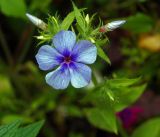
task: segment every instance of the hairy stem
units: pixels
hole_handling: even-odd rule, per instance
[[[31,41],[32,37],[31,37],[33,34],[35,28],[29,27],[26,28],[28,29],[25,29],[23,33],[20,41],[15,54],[15,56],[16,60],[17,58],[16,63],[19,64],[23,61],[26,56],[29,49],[31,45]]]

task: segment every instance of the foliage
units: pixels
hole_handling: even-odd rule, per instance
[[[94,107],[86,110],[86,114],[89,121],[94,125],[102,129],[110,131],[117,133],[117,130],[116,117],[115,113],[127,107],[137,100],[137,99],[142,93],[144,91],[145,85],[134,86],[132,85],[136,83],[140,80],[138,79],[130,79],[122,78],[119,78],[115,79],[107,80],[101,85],[100,85],[87,94],[82,101],[83,102],[91,102]]]
[[[0,3],[0,8],[2,12],[6,15],[16,17],[24,18],[26,16],[24,16],[26,12],[26,5],[24,0],[19,0],[21,1],[17,0],[11,0],[7,1],[5,0],[1,0]]]
[[[137,13],[136,15],[128,17],[127,20],[127,24],[124,25],[124,28],[129,30],[134,33],[143,33],[151,31],[153,28],[154,22],[152,18],[146,15],[141,13]]]
[[[133,133],[132,137],[143,137],[141,136],[148,137],[159,137],[160,135],[160,123],[159,125],[160,121],[160,118],[158,117],[156,118],[154,118],[149,120],[145,122],[141,125],[138,127],[137,128]]]
[[[14,137],[36,137],[38,133],[44,122],[45,121],[40,121],[33,124],[31,124],[27,126],[23,127],[19,127],[21,123],[21,121],[17,121],[13,122],[13,123],[2,126],[0,126],[0,136],[7,137],[11,136]]]

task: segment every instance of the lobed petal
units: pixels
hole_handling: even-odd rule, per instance
[[[79,63],[73,62],[75,63],[70,63],[69,67],[71,78],[71,83],[73,86],[73,87],[77,88],[81,88],[86,86],[90,83],[91,77],[91,69],[86,65]]]
[[[45,45],[41,47],[36,55],[36,59],[39,65],[39,68],[43,70],[48,70],[52,69],[56,66],[60,64],[63,57],[62,55],[58,53],[55,49],[48,45]]]
[[[76,57],[75,60],[77,62],[79,62],[87,64],[91,64],[95,62],[96,61],[97,53],[97,49],[95,45],[94,45],[90,42],[86,40],[82,40],[78,42],[73,49],[72,54],[72,55]]]
[[[64,89],[68,87],[70,80],[70,74],[67,64],[64,64],[62,65],[54,71],[51,72],[47,74],[45,78],[47,83],[48,84],[54,88],[57,89]]]
[[[55,47],[60,53],[64,55],[67,51],[67,54],[71,52],[76,42],[76,37],[75,33],[74,33],[71,31],[61,31],[55,35],[53,39],[53,43]]]

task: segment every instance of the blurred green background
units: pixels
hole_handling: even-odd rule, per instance
[[[85,116],[85,112],[83,108],[91,104],[81,103],[81,99],[85,96],[92,86],[82,89],[75,89],[71,87],[64,91],[57,91],[53,89],[46,84],[44,79],[46,72],[40,71],[35,60],[35,55],[40,47],[36,46],[38,42],[34,36],[38,35],[38,32],[34,25],[31,24],[25,15],[27,12],[40,18],[45,21],[47,21],[48,14],[53,15],[57,13],[61,16],[62,19],[71,11],[73,10],[71,1],[67,0],[0,0],[0,123],[3,124],[8,123],[17,119],[22,119],[27,124],[38,120],[45,119],[45,124],[38,137],[118,137],[121,135],[115,135],[110,133],[102,128],[98,128],[90,123]],[[87,8],[86,13],[92,14],[97,13],[95,24],[97,24],[99,17],[106,23],[115,20],[123,19],[127,20],[126,24],[121,28],[106,34],[109,38],[110,42],[103,46],[113,65],[109,65],[99,58],[97,61],[92,67],[99,82],[103,81],[103,78],[122,77],[134,78],[141,76],[141,83],[147,83],[147,86],[143,94],[131,107],[138,107],[144,111],[139,114],[133,114],[136,118],[136,123],[130,125],[126,130],[130,134],[132,134],[136,127],[149,118],[160,116],[160,64],[160,0],[76,0],[75,3],[79,8]],[[131,114],[126,114],[125,118]]]

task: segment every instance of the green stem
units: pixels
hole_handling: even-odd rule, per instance
[[[93,70],[93,74],[92,81],[94,85],[94,86],[98,85],[98,83],[95,72]]]
[[[29,49],[31,45],[32,38],[35,27],[34,28],[30,28],[30,33],[27,37],[29,38],[26,38],[26,41],[23,41],[23,43],[21,47],[22,47],[22,51],[21,49],[17,62],[17,64],[19,64],[23,61],[26,56]]]
[[[7,60],[10,65],[13,63],[12,57],[9,49],[4,35],[2,31],[1,26],[0,27],[0,44],[3,50]]]

